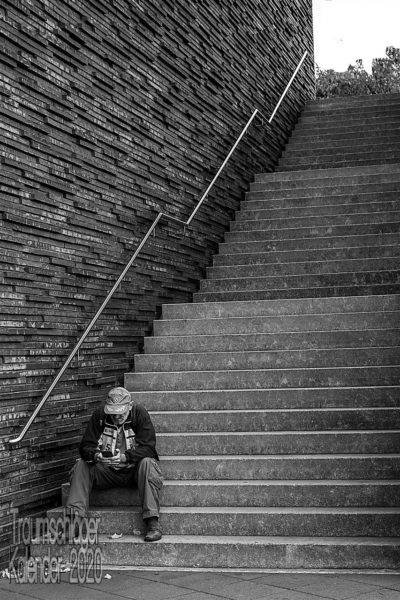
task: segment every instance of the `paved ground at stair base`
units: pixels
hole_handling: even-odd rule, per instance
[[[57,584],[17,584],[4,579],[0,579],[0,596],[2,600],[21,600],[25,599],[48,600],[90,600],[128,598],[135,600],[267,600],[317,600],[321,599],[342,600],[400,600],[400,574],[352,573],[348,574],[282,573],[245,573],[233,572],[229,573],[208,572],[116,570],[104,568],[102,581],[98,584],[74,584],[69,582],[67,573],[62,575],[62,581]],[[112,579],[103,578],[107,573]]]

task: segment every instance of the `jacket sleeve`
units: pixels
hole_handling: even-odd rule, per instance
[[[79,453],[82,459],[88,462],[93,462],[95,453],[98,449],[98,443],[102,430],[101,422],[102,424],[102,410],[99,408],[94,411],[88,423],[79,447]]]
[[[125,454],[128,462],[135,464],[145,457],[156,458],[158,461],[158,456],[156,450],[156,434],[150,417],[146,409],[140,405],[136,405],[135,409],[136,409],[135,438],[136,445],[135,449],[127,450]]]

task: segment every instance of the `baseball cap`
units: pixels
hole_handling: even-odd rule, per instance
[[[131,401],[131,397],[129,391],[122,387],[117,387],[110,390],[104,408],[104,412],[107,414],[121,414],[125,412],[128,408]]]

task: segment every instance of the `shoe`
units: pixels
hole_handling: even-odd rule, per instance
[[[81,523],[84,518],[78,515],[64,514],[64,518],[58,520],[57,525],[57,535],[58,543],[72,543],[80,541],[81,527]]]
[[[152,517],[147,520],[147,532],[144,538],[144,542],[152,542],[160,540],[162,538],[162,534],[161,530],[159,526],[158,519],[157,517]]]

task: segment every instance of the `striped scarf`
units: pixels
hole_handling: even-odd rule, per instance
[[[111,451],[114,455],[116,451],[117,438],[118,434],[118,426],[106,424],[102,433],[99,439],[98,446],[100,451]],[[129,422],[125,422],[122,426],[125,440],[126,448],[127,450],[134,449],[136,445],[135,440],[135,434]]]

